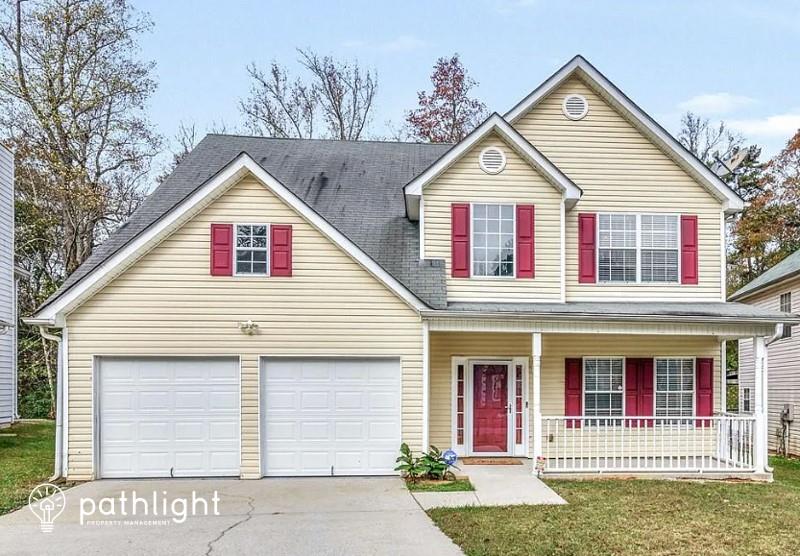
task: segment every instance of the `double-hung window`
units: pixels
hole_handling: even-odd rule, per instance
[[[792,308],[791,291],[780,295],[779,304],[780,310],[781,312],[790,313],[792,312]],[[792,327],[788,325],[784,325],[783,330],[782,338],[788,338],[792,336]]]
[[[235,259],[236,265],[235,270],[237,275],[268,275],[268,226],[264,224],[236,224],[236,248]]]
[[[583,362],[584,366],[584,416],[623,416],[623,358],[584,358]]]
[[[679,216],[663,214],[600,214],[598,220],[598,274],[600,282],[611,283],[679,283]]]
[[[472,212],[472,275],[478,277],[511,277],[515,276],[514,263],[515,241],[514,218],[514,206],[497,204],[474,204]]]
[[[655,402],[655,416],[660,417],[691,417],[694,412],[695,382],[695,359],[656,358],[655,367],[656,377]]]

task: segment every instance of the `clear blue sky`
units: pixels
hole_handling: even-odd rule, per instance
[[[676,131],[680,114],[689,108],[714,120],[725,119],[751,141],[763,145],[767,156],[779,150],[800,124],[800,1],[609,1],[481,0],[453,2],[399,0],[391,2],[372,1],[264,2],[241,0],[132,0],[139,9],[149,12],[155,23],[154,31],[142,38],[143,57],[156,61],[159,86],[149,110],[160,132],[172,139],[180,121],[194,122],[202,133],[214,122],[225,121],[229,130],[241,129],[237,101],[248,93],[247,64],[253,61],[266,66],[272,58],[297,70],[295,47],[310,47],[320,53],[356,59],[379,72],[379,90],[372,135],[386,134],[385,121],[401,123],[404,110],[414,107],[417,90],[428,88],[430,69],[436,58],[458,52],[472,76],[480,83],[476,93],[492,111],[503,113],[576,53],[582,54],[670,131]]]

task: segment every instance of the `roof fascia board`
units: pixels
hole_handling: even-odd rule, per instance
[[[583,191],[565,175],[498,114],[494,113],[459,143],[455,145],[441,157],[404,187],[405,195],[419,196],[425,186],[443,173],[488,134],[495,131],[506,141],[553,185],[565,195],[567,199],[578,201]]]
[[[676,161],[700,181],[722,203],[726,213],[740,212],[744,207],[744,201],[670,134],[599,71],[581,56],[576,56],[505,114],[505,119],[513,125],[545,97],[575,73],[579,72],[608,97],[609,100],[629,116],[642,130],[659,144],[662,148],[676,157]]]
[[[351,256],[371,274],[386,285],[410,306],[418,311],[426,307],[424,303],[381,267],[371,258],[257,163],[246,153],[242,153],[202,186],[144,231],[72,287],[35,314],[31,321],[58,322],[59,318],[79,305],[110,277],[114,276],[149,250],[154,242],[170,233],[194,215],[193,209],[202,206],[203,202],[214,198],[215,193],[226,190],[233,182],[250,172],[281,199],[305,218],[329,239]]]

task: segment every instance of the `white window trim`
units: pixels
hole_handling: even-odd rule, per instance
[[[234,228],[233,245],[232,253],[233,275],[237,277],[256,277],[261,278],[270,276],[271,254],[270,250],[271,234],[271,224],[262,222],[258,223],[237,222],[233,224]],[[237,252],[240,248],[237,246],[238,226],[266,226],[266,268],[265,273],[239,272],[237,268]],[[263,249],[255,248],[242,248],[242,250],[255,251],[260,251]]]
[[[471,202],[470,205],[470,262],[469,266],[470,274],[470,279],[487,280],[499,280],[503,281],[516,279],[517,269],[517,224],[516,211],[517,203],[493,202]],[[474,260],[473,251],[475,244],[474,209],[475,205],[490,206],[488,205],[507,206],[512,206],[512,237],[513,241],[512,250],[513,255],[512,268],[512,272],[510,276],[496,276],[474,275]]]
[[[778,310],[782,312],[792,313],[793,306],[792,291],[786,291],[778,295]],[[781,336],[779,340],[785,339],[789,339],[793,337],[792,325],[784,324],[783,329]],[[788,297],[789,306],[788,310],[784,310],[783,301],[784,297]]]
[[[621,419],[626,415],[625,394],[627,357],[616,355],[588,355],[581,358],[581,386],[582,390],[581,397],[581,416],[586,418],[607,419]],[[586,414],[586,360],[618,360],[622,361],[622,389],[620,393],[622,397],[622,415],[609,415],[605,416],[589,415]]]
[[[667,212],[644,212],[640,213],[622,212],[598,212],[595,225],[596,228],[595,233],[596,240],[595,255],[596,266],[595,271],[597,278],[596,284],[602,286],[638,285],[645,286],[672,286],[681,285],[682,268],[681,253],[681,223],[680,221],[681,213]],[[677,230],[678,244],[677,248],[678,256],[677,280],[666,282],[653,281],[643,282],[641,278],[641,216],[675,216],[678,220],[678,232]],[[608,216],[621,215],[629,216],[633,214],[636,218],[636,281],[604,281],[600,280],[599,268],[600,264],[600,215]]]
[[[653,412],[655,417],[657,410],[657,395],[659,391],[657,381],[657,365],[659,360],[664,361],[677,360],[681,361],[689,359],[692,363],[692,409],[691,416],[696,416],[697,390],[697,356],[659,356],[653,358]],[[682,416],[675,416],[666,415],[657,417],[663,419],[687,419],[690,417]],[[680,392],[686,392],[682,390]]]
[[[740,403],[739,413],[752,413],[752,402],[751,395],[752,395],[750,387],[742,387],[741,392],[739,403]],[[745,409],[745,402],[747,402],[747,409]]]

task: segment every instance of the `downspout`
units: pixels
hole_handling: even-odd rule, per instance
[[[58,345],[57,354],[56,403],[56,423],[55,446],[55,467],[53,476],[48,480],[52,482],[62,477],[63,445],[63,359],[62,361],[63,346],[61,337],[48,332],[46,326],[39,326],[40,335],[47,340],[55,341]]]

